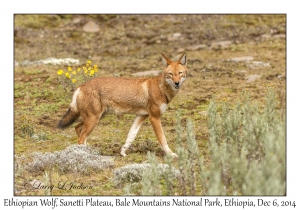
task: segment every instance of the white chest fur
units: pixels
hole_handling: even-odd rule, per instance
[[[166,110],[167,108],[167,104],[163,103],[160,105],[160,111],[162,115]]]

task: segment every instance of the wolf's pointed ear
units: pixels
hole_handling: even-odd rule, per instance
[[[171,60],[162,53],[161,52],[163,65],[165,66],[165,67],[171,64],[173,62]]]
[[[187,65],[186,57],[186,53],[183,53],[179,59],[178,62],[179,63],[182,65]]]

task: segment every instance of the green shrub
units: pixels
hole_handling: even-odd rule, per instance
[[[186,138],[186,142],[183,138],[183,129],[181,125],[180,115],[177,116],[177,150],[178,158],[176,162],[178,173],[175,180],[168,176],[170,173],[166,170],[163,176],[159,176],[158,169],[159,164],[154,155],[149,155],[150,168],[147,172],[142,174],[142,186],[140,190],[137,194],[150,195],[159,195],[163,194],[170,195],[286,195],[286,180],[285,125],[276,108],[277,102],[275,92],[269,91],[264,109],[252,103],[247,94],[241,96],[241,102],[237,103],[234,107],[230,107],[226,104],[218,104],[213,100],[210,102],[208,111],[209,115],[208,125],[210,134],[208,147],[210,152],[205,157],[201,155],[198,149],[198,145],[193,132],[193,122],[188,119],[186,129],[187,133]],[[165,161],[170,170],[175,170],[171,158],[166,156]],[[132,194],[127,187],[127,194]]]
[[[259,108],[257,105],[251,105],[249,97],[245,94],[241,99],[242,102],[236,104],[231,110],[226,104],[222,104],[222,111],[218,114],[216,102],[212,101],[209,107],[209,125],[210,137],[209,146],[211,153],[211,163],[209,172],[201,179],[209,180],[203,191],[210,195],[230,194],[239,195],[285,195],[286,184],[285,180],[286,176],[285,141],[285,125],[276,109],[276,97],[273,91],[269,91],[264,109]]]

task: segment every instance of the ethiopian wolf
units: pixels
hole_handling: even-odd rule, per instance
[[[167,106],[172,100],[178,92],[182,84],[186,79],[188,70],[187,67],[186,55],[185,53],[176,61],[172,61],[163,54],[161,54],[164,68],[161,74],[155,77],[149,78],[125,78],[107,77],[95,78],[79,86],[75,91],[69,108],[58,124],[58,128],[65,128],[75,122],[77,118],[81,117],[83,121],[76,125],[75,129],[78,136],[78,144],[85,144],[88,136],[92,131],[99,120],[107,113],[123,114],[127,113],[136,115],[133,123],[130,129],[125,143],[121,150],[121,155],[126,156],[126,151],[134,140],[143,122],[148,116],[157,138],[163,150],[167,154],[177,157],[170,149],[163,131],[160,118],[167,108]]]

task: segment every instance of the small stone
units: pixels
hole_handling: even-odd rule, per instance
[[[272,37],[275,39],[286,39],[286,34],[277,34]]]
[[[265,34],[261,35],[261,38],[264,40],[268,40],[272,37],[271,36],[270,34]]]
[[[207,116],[208,115],[208,111],[202,111],[198,113],[203,116]]]
[[[261,77],[260,75],[250,75],[246,77],[246,83],[250,83],[255,81]]]
[[[232,43],[231,41],[220,41],[218,42],[214,42],[211,44],[211,48],[214,49],[225,49],[229,48]]]
[[[180,48],[179,49],[178,48],[176,52],[178,53],[182,53],[186,51],[185,50],[184,48]]]
[[[201,50],[206,48],[208,47],[204,44],[200,44],[198,45],[194,45],[187,48],[187,50],[192,51]]]
[[[76,18],[73,20],[73,24],[79,24],[81,22],[81,18]]]
[[[252,61],[254,58],[251,56],[244,56],[242,57],[237,57],[229,59],[229,61],[239,62],[244,61]]]
[[[282,75],[278,75],[277,78],[279,79],[283,79],[283,76]]]
[[[247,70],[236,70],[235,72],[239,74],[246,74],[247,72]]]
[[[98,26],[94,21],[90,21],[86,23],[83,27],[83,31],[88,32],[94,33],[95,32],[99,32],[100,30],[99,24]]]
[[[259,61],[252,61],[251,64],[253,64],[255,66],[261,66],[266,67],[270,66],[270,64],[265,62]]]
[[[175,33],[174,32],[173,37],[177,37],[177,38],[181,36],[181,33]]]
[[[169,36],[168,36],[167,40],[170,41],[174,41],[178,40],[181,36],[181,33],[175,33],[173,34]]]

